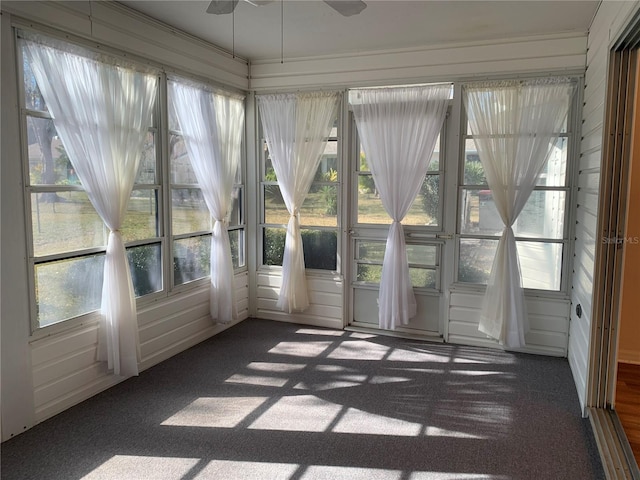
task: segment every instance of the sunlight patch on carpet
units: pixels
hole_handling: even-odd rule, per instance
[[[270,398],[266,397],[203,397],[197,399],[174,415],[165,420],[161,425],[219,428],[234,428]]]

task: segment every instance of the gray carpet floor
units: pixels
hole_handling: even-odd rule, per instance
[[[588,420],[581,418],[577,395],[566,359],[500,352],[479,348],[433,343],[250,319],[40,424],[1,445],[1,479],[104,480],[277,479],[422,480],[429,479],[602,479],[604,475]]]

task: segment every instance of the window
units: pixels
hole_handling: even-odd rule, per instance
[[[434,151],[430,160],[428,170],[418,195],[401,223],[405,225],[437,227],[441,224],[441,192],[440,185],[441,179],[440,158],[441,148],[440,135],[436,141]],[[390,225],[392,218],[388,215],[376,190],[375,184],[364,151],[358,142],[359,157],[356,165],[357,181],[357,224]],[[353,125],[354,132],[357,130]]]
[[[513,226],[516,241],[524,288],[552,291],[560,291],[562,287],[562,268],[568,242],[567,202],[569,193],[569,149],[571,130],[565,124],[534,190]],[[487,284],[503,224],[494,204],[491,191],[488,187],[481,162],[468,123],[464,129],[464,147],[460,170],[458,234],[459,232],[457,278],[460,283]]]
[[[35,311],[35,327],[42,327],[91,312],[100,307],[102,288],[102,275],[108,231],[90,202],[61,142],[32,72],[23,45],[22,54],[24,101],[23,117],[26,134],[25,158],[27,202],[31,216],[32,255],[30,261],[34,277]],[[142,155],[141,166],[131,197],[122,231],[126,246],[136,297],[162,290],[162,274],[160,246],[161,237],[159,217],[160,191],[156,176],[158,160],[156,153],[157,127],[151,124]]]
[[[171,222],[173,238],[173,283],[177,286],[210,276],[211,231],[213,227],[213,221],[196,178],[178,122],[173,108],[169,108],[169,158],[171,201]],[[228,229],[230,240],[233,266],[237,269],[245,266],[245,229],[243,209],[243,190],[242,169],[240,165],[236,174],[233,195],[233,206],[227,220],[229,225]],[[168,104],[171,105],[172,99],[168,98]],[[179,81],[173,78],[174,83]]]
[[[92,313],[101,307],[103,272],[108,230],[91,204],[59,137],[31,69],[25,50],[22,46],[17,54],[22,78],[22,109],[24,140],[25,203],[30,227],[30,267],[32,283],[33,329],[41,328]],[[160,112],[166,108],[165,99],[159,97],[143,149],[140,165],[121,230],[125,245],[136,298],[168,293],[173,286],[182,285],[209,276],[211,219],[194,176],[184,144],[175,120],[171,114],[169,128],[159,128]],[[234,268],[245,266],[245,236],[242,168],[238,168],[233,209],[228,220]],[[163,267],[169,248],[173,252],[173,273],[165,272]],[[166,140],[169,146],[167,158],[163,158],[159,146]],[[169,195],[169,211],[165,212],[164,199]],[[166,82],[166,76],[158,76],[158,82]],[[68,45],[75,52],[79,47]]]
[[[412,286],[417,289],[440,290],[440,271],[439,262],[441,245],[437,244],[429,244],[407,243],[406,246],[409,265],[409,272]],[[357,239],[355,250],[355,282],[359,285],[379,285],[382,274],[382,267],[386,245],[386,241],[369,239]]]
[[[336,118],[310,190],[300,210],[301,233],[304,251],[305,265],[307,269],[329,270],[333,271],[337,270],[339,210],[339,193],[340,189],[339,160],[338,122]],[[289,220],[289,215],[278,185],[275,171],[272,165],[265,138],[261,139],[261,163],[262,221],[262,239],[263,265],[282,265],[287,224]]]

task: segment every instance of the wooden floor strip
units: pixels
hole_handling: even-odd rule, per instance
[[[640,466],[640,365],[636,365],[624,363],[618,363],[618,369],[616,399],[616,410],[632,449],[636,461]]]

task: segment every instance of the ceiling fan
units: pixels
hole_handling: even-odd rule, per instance
[[[360,0],[322,0],[328,5],[339,13],[344,16],[350,16],[358,14],[367,7],[366,3]],[[219,15],[228,14],[232,13],[240,0],[212,0],[206,11],[207,13]],[[265,5],[273,2],[275,0],[242,0],[253,5],[258,6]]]

